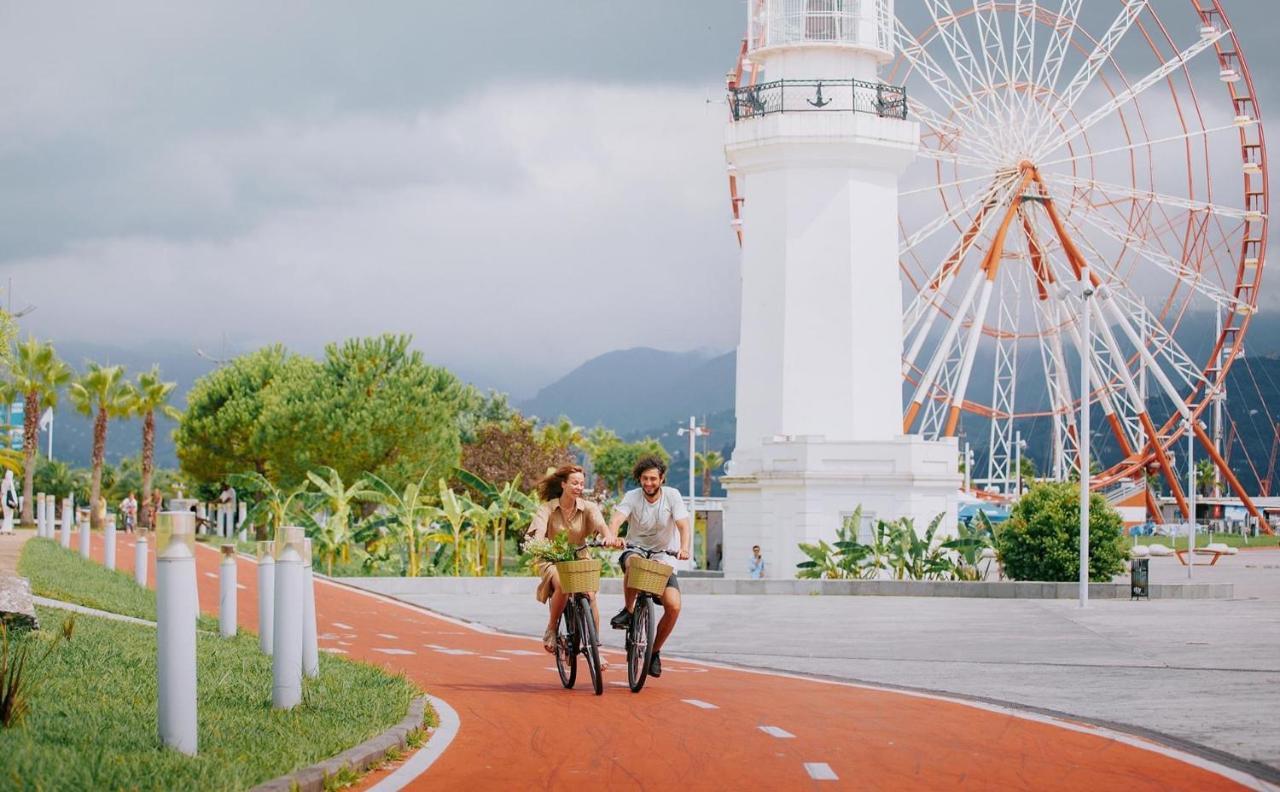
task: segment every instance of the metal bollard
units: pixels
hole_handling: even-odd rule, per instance
[[[284,540],[275,549],[274,616],[273,631],[273,708],[289,709],[300,703],[303,647],[303,565],[304,537],[303,529],[298,527],[284,528]]]
[[[185,754],[194,755],[197,751],[196,623],[198,608],[195,596],[194,517],[188,512],[162,512],[157,519],[157,619],[158,721],[159,736],[163,743]]]
[[[104,530],[104,565],[107,570],[115,570],[116,566],[116,523],[114,515],[107,515]]]
[[[257,541],[256,546],[258,565],[257,571],[258,593],[258,620],[260,649],[266,656],[271,656],[273,651],[273,619],[275,567],[272,541]]]
[[[90,520],[87,514],[79,521],[79,532],[80,556],[86,559],[90,558]]]
[[[303,558],[304,599],[303,616],[303,646],[302,665],[303,673],[310,678],[316,678],[319,672],[317,624],[315,608],[312,554],[312,544],[309,538],[304,541],[305,552]]]
[[[60,543],[63,548],[70,549],[71,543],[71,535],[72,529],[75,523],[75,514],[74,509],[69,517],[64,518],[62,525],[62,530],[60,539]]]
[[[135,565],[134,576],[136,584],[142,587],[146,587],[147,583],[148,571],[147,567],[148,561],[148,542],[145,534],[139,534],[136,539],[135,544]]]
[[[35,520],[37,531],[37,536],[41,537],[45,537],[45,515],[46,501],[44,493],[37,493],[35,496]]]
[[[225,638],[235,637],[237,630],[237,566],[235,556],[235,545],[231,544],[221,544],[222,558],[220,572],[219,622],[221,636]]]
[[[46,497],[44,536],[52,538],[56,529],[56,508],[57,500],[55,495],[49,493]]]

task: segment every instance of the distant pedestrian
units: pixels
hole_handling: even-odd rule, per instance
[[[149,513],[145,514],[146,528],[154,529],[156,522],[157,515],[163,510],[163,492],[159,489],[152,490]]]
[[[754,545],[752,549],[753,555],[749,567],[750,579],[763,579],[765,576],[765,564],[759,545]]]
[[[13,533],[13,515],[19,504],[12,470],[6,470],[3,479],[0,483],[0,506],[3,510],[3,517],[0,523],[0,533]]]
[[[133,491],[130,491],[125,499],[120,502],[119,507],[123,521],[126,533],[132,533],[137,521],[138,502]]]

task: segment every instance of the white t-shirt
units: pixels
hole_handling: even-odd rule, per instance
[[[676,521],[689,518],[688,511],[678,490],[663,486],[655,502],[650,503],[640,488],[628,491],[615,509],[627,515],[628,527],[627,540],[648,550],[666,549],[677,553],[680,548],[680,539]],[[670,563],[671,559],[661,559],[664,563]]]

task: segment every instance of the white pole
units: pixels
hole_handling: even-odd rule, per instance
[[[695,461],[697,428],[696,417],[691,415],[689,421],[689,512],[696,515],[695,495]]]
[[[36,493],[35,500],[35,518],[38,536],[43,537],[46,535],[46,524],[45,517],[46,501],[44,493]]]
[[[53,433],[54,415],[51,411],[48,429],[47,450],[48,448],[47,456],[49,461],[53,461],[54,457],[52,452],[53,440]]]
[[[234,544],[222,544],[221,548],[222,558],[220,569],[220,582],[219,615],[220,635],[225,638],[235,637],[237,630],[237,568]]]
[[[286,528],[284,546],[279,549],[275,561],[273,641],[273,708],[290,709],[301,702],[302,643],[303,589],[302,528]]]
[[[1015,495],[1020,498],[1022,493],[1021,470],[1021,457],[1022,443],[1020,431],[1015,431]]]
[[[116,566],[116,522],[114,513],[106,516],[106,523],[104,527],[104,567],[109,570],[114,570]]]
[[[62,525],[62,531],[60,539],[60,543],[63,548],[70,549],[71,543],[71,532],[75,522],[75,510],[73,505],[70,515],[64,515],[64,519]]]
[[[258,563],[257,575],[258,589],[258,624],[261,652],[269,657],[273,654],[273,619],[275,564],[272,555],[272,541],[259,541],[257,545]]]
[[[135,542],[135,568],[134,572],[135,582],[141,587],[146,587],[147,583],[148,571],[147,567],[148,559],[148,542],[145,535],[138,535]],[[155,517],[153,514],[152,518],[154,522]]]
[[[319,669],[317,627],[314,593],[314,584],[311,539],[306,539],[304,543],[303,570],[303,638],[302,671],[308,678],[317,678]]]
[[[84,519],[79,522],[79,532],[80,554],[85,559],[90,558],[90,521],[87,514]]]
[[[1086,287],[1083,294],[1082,304],[1080,357],[1081,363],[1081,412],[1079,420],[1080,480],[1079,594],[1079,604],[1083,609],[1088,603],[1089,565],[1090,473],[1090,397],[1091,391],[1090,378],[1091,298],[1094,290]]]
[[[54,534],[56,530],[56,522],[57,500],[56,495],[48,494],[46,505],[46,518],[45,535],[51,538]]]
[[[62,513],[60,523],[64,532],[68,530],[70,524],[74,522],[74,509],[72,496],[62,499]],[[49,533],[49,538],[54,538],[57,531],[56,525]]]
[[[1194,452],[1194,444],[1195,440],[1191,417],[1186,421],[1187,437],[1188,502],[1190,514],[1190,519],[1188,525],[1187,550],[1187,577],[1191,580],[1194,563],[1195,536],[1196,530],[1196,482]]]
[[[195,597],[195,563],[193,555],[194,519],[190,512],[164,512],[159,516],[157,538],[157,630],[158,718],[159,736],[163,743],[189,755],[196,755],[198,742],[196,680],[196,631],[197,603]]]

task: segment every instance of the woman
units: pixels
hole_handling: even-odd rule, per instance
[[[592,535],[608,539],[608,527],[598,506],[581,498],[585,485],[585,476],[581,467],[576,465],[564,465],[537,483],[537,492],[542,502],[533,519],[525,538],[554,539],[562,532],[567,532],[569,544],[573,546],[583,545]],[[554,564],[541,561],[537,566],[541,581],[536,592],[539,602],[549,602],[549,620],[544,636],[544,648],[549,652],[555,652],[557,625],[567,601],[567,596],[562,590]],[[599,630],[599,617],[594,592],[591,596],[593,614]],[[602,667],[608,665],[601,659]]]

